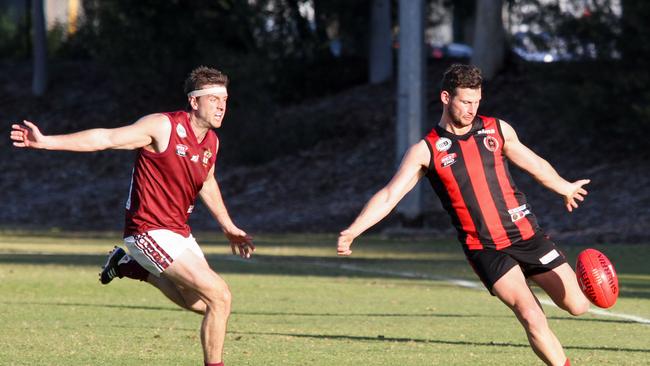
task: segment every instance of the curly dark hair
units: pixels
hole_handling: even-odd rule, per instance
[[[191,71],[191,72],[185,81],[184,86],[184,90],[186,94],[194,90],[200,89],[209,84],[222,85],[227,87],[229,81],[227,76],[219,70],[205,66],[200,66]]]
[[[475,65],[453,64],[444,73],[441,84],[441,90],[449,92],[451,95],[455,95],[456,88],[465,88],[476,89],[481,88],[482,80],[481,71]]]

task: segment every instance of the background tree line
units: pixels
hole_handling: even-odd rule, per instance
[[[138,96],[142,92],[162,105],[184,104],[180,83],[189,70],[199,64],[217,65],[228,73],[233,81],[231,88],[241,97],[231,106],[240,111],[239,118],[248,121],[265,121],[276,108],[302,100],[327,95],[368,81],[369,64],[378,60],[371,53],[373,5],[380,0],[311,0],[201,1],[179,0],[171,1],[83,0],[84,17],[75,33],[66,35],[63,29],[56,28],[48,33],[47,43],[50,59],[86,59],[100,64]],[[515,71],[538,77],[539,83],[548,85],[547,97],[558,107],[553,113],[575,131],[588,129],[594,134],[608,133],[613,138],[625,138],[629,129],[650,124],[650,91],[646,86],[650,81],[645,61],[650,55],[648,16],[650,12],[650,3],[631,0],[621,0],[622,16],[614,16],[610,1],[562,0],[570,6],[579,7],[587,4],[588,14],[579,17],[563,12],[558,1],[524,0],[428,0],[426,10],[427,26],[435,25],[445,15],[451,14],[453,21],[453,40],[473,45],[473,62],[482,66],[489,76]],[[592,44],[596,57],[550,64],[525,63],[511,53],[513,38],[503,30],[513,16],[521,23],[536,26],[536,35],[549,35],[564,40],[564,46],[575,55],[584,55],[584,44]],[[37,21],[30,12],[18,22],[10,22],[6,14],[0,15],[0,50],[5,59],[24,60],[34,53],[31,42],[37,38],[25,35],[37,29],[26,23]],[[337,133],[323,124],[318,131],[302,129],[298,122],[284,128],[284,132],[296,135],[291,144],[273,147],[280,152],[316,142],[320,135]],[[399,30],[397,1],[384,0],[390,7],[390,33],[394,41]],[[271,155],[252,151],[244,159],[258,163]],[[274,128],[258,122],[260,135],[272,134]],[[644,144],[641,140],[621,145],[622,149],[636,149]],[[39,0],[27,1],[31,9],[39,4]]]

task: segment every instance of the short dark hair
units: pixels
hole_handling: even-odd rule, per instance
[[[185,81],[184,86],[184,90],[186,94],[194,90],[202,89],[205,85],[209,85],[211,84],[227,86],[229,81],[227,76],[219,70],[205,66],[200,66],[191,71],[191,72]]]
[[[449,92],[452,96],[456,94],[456,88],[465,88],[476,89],[481,88],[482,78],[480,69],[473,65],[453,64],[444,73],[441,84],[441,90]]]

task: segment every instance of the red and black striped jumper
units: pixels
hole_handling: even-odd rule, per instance
[[[436,125],[424,139],[431,152],[431,157],[427,177],[450,217],[469,260],[472,252],[482,250],[501,251],[518,243],[526,243],[542,232],[524,194],[518,190],[510,174],[507,159],[503,154],[504,138],[498,120],[490,117],[478,116],[474,121],[471,130],[463,135],[455,135]],[[486,281],[483,275],[477,271],[490,290],[493,283],[502,273],[492,280]],[[538,273],[547,269],[533,268]],[[497,271],[504,271],[509,268],[498,268]]]

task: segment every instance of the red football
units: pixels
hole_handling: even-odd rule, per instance
[[[608,258],[604,254],[597,250],[593,249],[587,249],[579,253],[576,264],[576,273],[578,282],[585,296],[595,305],[602,308],[609,308],[613,306],[618,298],[619,290],[618,279],[614,267]]]

